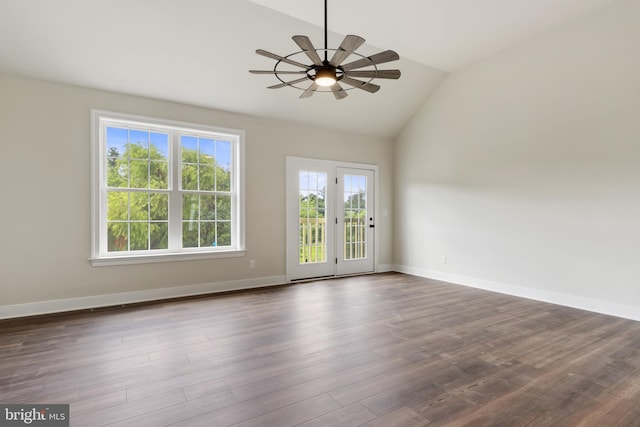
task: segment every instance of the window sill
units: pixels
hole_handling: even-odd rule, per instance
[[[93,258],[89,259],[93,267],[97,267],[123,265],[137,264],[156,263],[183,261],[240,257],[246,255],[246,250],[233,250],[210,252],[167,253],[146,255],[112,256],[97,258]]]

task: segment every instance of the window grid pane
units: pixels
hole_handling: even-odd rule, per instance
[[[344,220],[344,260],[350,260],[363,259],[367,257],[366,250],[366,213],[367,209],[366,202],[366,176],[356,175],[345,175],[343,184],[344,204],[343,216]]]
[[[169,189],[168,166],[168,145],[169,135],[165,133],[155,133],[118,127],[108,127],[106,131],[106,149],[107,187],[111,188],[164,189]]]
[[[306,171],[299,171],[299,264],[305,264],[326,262],[326,231],[325,202],[327,174],[322,172]]]
[[[107,214],[108,252],[117,252],[157,249],[166,249],[168,245],[168,194],[164,193],[107,191]]]
[[[230,246],[232,242],[231,235],[230,201],[230,196],[220,196],[208,193],[199,194],[185,193],[182,200],[183,212],[183,236],[182,243],[183,247],[194,248]]]
[[[181,136],[181,189],[186,190],[221,192],[232,192],[231,176],[232,154],[231,141],[219,140],[189,136]]]

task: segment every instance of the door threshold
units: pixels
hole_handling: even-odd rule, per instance
[[[376,271],[372,271],[368,272],[362,272],[346,274],[338,275],[331,275],[312,277],[308,278],[292,279],[289,280],[289,283],[300,283],[316,281],[325,280],[348,277],[363,276],[367,275],[376,274]]]

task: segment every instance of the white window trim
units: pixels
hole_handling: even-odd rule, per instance
[[[196,260],[218,258],[240,257],[246,255],[245,240],[245,154],[245,131],[233,129],[133,115],[96,109],[91,109],[91,116],[91,255],[90,259],[92,266],[101,266]],[[151,125],[173,131],[195,131],[210,132],[227,136],[237,141],[234,158],[234,182],[236,190],[236,212],[233,217],[234,236],[233,249],[190,248],[179,251],[156,252],[108,253],[101,248],[101,241],[107,237],[101,227],[106,221],[103,205],[104,201],[101,185],[105,172],[103,157],[101,153],[105,152],[104,143],[100,136],[101,119],[113,122],[121,121],[129,125],[137,123],[142,126]],[[171,169],[176,173],[180,169],[175,156],[169,159]]]

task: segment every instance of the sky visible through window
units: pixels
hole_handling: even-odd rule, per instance
[[[107,127],[107,155],[110,157],[120,157],[127,153],[127,144],[136,144],[148,149],[150,145],[164,158],[168,159],[169,148],[168,135],[164,133],[143,131],[125,128]],[[189,136],[182,136],[181,143],[183,149],[198,151],[201,156],[208,156],[215,158],[216,164],[226,170],[230,170],[231,164],[231,144],[227,141],[201,138]]]

